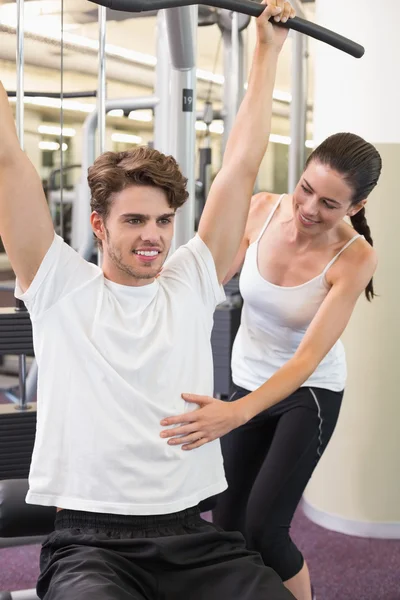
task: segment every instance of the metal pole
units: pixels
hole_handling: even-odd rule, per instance
[[[98,74],[97,110],[98,114],[98,134],[99,154],[101,154],[105,151],[106,141],[106,111],[105,107],[106,101],[106,57],[105,53],[106,41],[106,8],[100,5],[98,8],[99,36],[99,51]]]
[[[106,142],[106,66],[106,57],[105,53],[106,39],[106,22],[107,16],[105,7],[99,5],[98,10],[99,36],[98,78],[97,108],[98,116],[98,145],[99,149],[98,154],[100,155],[105,152]],[[102,263],[102,254],[99,248],[97,251],[97,263],[100,267]]]
[[[154,148],[163,153],[168,154],[170,150],[170,131],[171,117],[170,113],[171,105],[171,88],[172,68],[169,51],[167,29],[166,10],[159,10],[157,18],[157,56],[156,71],[155,94],[160,100],[155,110],[154,127]]]
[[[290,135],[291,141],[289,149],[288,184],[288,188],[289,194],[293,192],[303,170],[306,156],[306,149],[305,145],[306,139],[307,106],[307,41],[305,35],[292,31],[292,99],[290,107]]]
[[[189,193],[189,197],[186,203],[179,210],[176,218],[174,239],[171,248],[172,252],[181,245],[185,244],[193,237],[195,229],[195,150],[196,132],[195,128],[196,118],[196,70],[195,66],[197,34],[198,5],[168,9],[166,13],[168,37],[172,68],[171,86],[170,139],[170,152],[176,159],[184,176],[188,179],[187,189]]]
[[[37,386],[38,368],[37,361],[33,360],[29,369],[26,380],[26,392],[27,404],[31,403],[34,399],[37,393]]]
[[[233,13],[232,30],[222,29],[224,52],[224,77],[225,81],[224,88],[224,127],[222,152],[224,152],[230,132],[232,128],[237,112],[243,97],[244,89],[244,48],[242,32],[239,32],[237,25],[237,13]]]
[[[27,376],[26,361],[26,355],[19,355],[19,384],[20,396],[19,405],[17,405],[17,408],[22,411],[27,409],[26,381]]]
[[[239,103],[239,40],[238,17],[238,12],[232,12],[231,19],[232,17],[231,40],[231,77],[229,80],[225,80],[225,84],[230,83],[230,90],[232,101],[232,105],[235,115],[237,114]]]
[[[16,94],[16,123],[17,133],[21,149],[24,150],[24,0],[17,0],[17,46],[16,53],[17,71]],[[27,406],[26,399],[26,355],[19,355],[19,390],[20,394],[18,410],[26,410]],[[22,301],[16,301],[16,310],[26,310]]]
[[[24,150],[24,0],[17,0],[17,47],[16,51],[17,71],[16,100],[16,124],[19,141],[22,150]]]

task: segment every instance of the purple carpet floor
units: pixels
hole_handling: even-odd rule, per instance
[[[313,580],[318,600],[400,600],[400,541],[390,541],[355,538],[328,531],[310,522],[299,509],[294,521],[292,533],[294,539],[302,550],[307,559]],[[26,546],[0,549],[0,590],[17,590],[35,587],[36,579],[38,574],[39,546]]]

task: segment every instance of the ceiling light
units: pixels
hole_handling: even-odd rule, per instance
[[[38,128],[38,132],[43,134],[60,136],[61,134],[61,128],[58,126],[40,125]],[[62,135],[65,137],[71,137],[75,136],[76,132],[74,128],[68,128],[64,127],[62,131]]]
[[[131,111],[129,114],[129,119],[142,122],[151,122],[153,117],[153,115],[152,111],[148,110],[134,110],[136,111]]]
[[[61,42],[61,24],[60,17],[56,16],[44,16],[34,15],[37,17],[32,19],[25,18],[24,31],[36,35],[40,35],[49,40]],[[148,66],[155,66],[157,61],[155,56],[139,52],[110,44],[106,44],[106,54],[111,57],[114,56],[122,58]],[[90,49],[97,52],[99,49],[99,44],[98,40],[83,36],[77,35],[66,31],[64,26],[63,39],[65,44],[73,44],[82,48]],[[15,3],[0,7],[0,24],[16,29],[17,25],[17,8]]]
[[[142,142],[142,138],[141,137],[129,134],[117,133],[113,133],[111,137],[112,141],[117,142],[136,144],[140,144]]]
[[[121,109],[116,109],[109,111],[107,114],[112,117],[123,117],[124,115],[124,111]]]
[[[24,104],[29,104],[39,106],[52,108],[61,109],[61,99],[54,98],[40,97],[28,97],[24,96]],[[81,112],[90,113],[94,111],[96,107],[94,104],[79,102],[74,100],[64,99],[62,105],[63,105],[63,109],[68,110]],[[16,97],[10,97],[9,100],[11,102],[16,103]]]
[[[218,134],[222,134],[224,130],[223,122],[221,121],[215,121],[209,125],[209,131],[212,133]],[[196,121],[195,128],[198,131],[206,131],[207,129],[207,125],[202,121]]]
[[[223,122],[215,122],[211,123],[209,128],[211,133],[222,134],[224,131],[224,127]]]
[[[277,143],[286,145],[290,145],[291,141],[291,139],[289,136],[285,136],[277,134],[270,134],[269,141],[273,143]]]
[[[201,69],[196,69],[196,74],[198,79],[205,81],[216,83],[220,85],[224,85],[224,76],[222,75],[216,74],[210,71],[203,70]]]
[[[273,99],[279,101],[285,102],[287,103],[291,103],[292,99],[292,94],[288,92],[283,91],[274,89],[273,94]]]
[[[269,139],[271,143],[276,143],[280,144],[289,145],[291,144],[291,139],[289,136],[285,136],[277,134],[271,134]],[[308,148],[314,148],[315,144],[313,140],[306,140],[305,145]]]
[[[56,151],[60,149],[60,144],[56,142],[44,141],[40,141],[38,145],[41,150],[45,150]],[[68,145],[65,143],[63,143],[62,148],[63,151],[66,151],[68,149]]]

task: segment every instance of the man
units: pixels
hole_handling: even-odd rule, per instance
[[[39,178],[19,147],[5,92],[1,88],[0,105],[0,233],[17,278],[16,296],[24,301],[32,318],[36,355],[39,367],[37,433],[32,461],[27,502],[58,507],[55,529],[43,545],[37,595],[47,600],[176,599],[188,594],[191,600],[228,598],[246,600],[287,600],[293,598],[273,571],[265,567],[257,554],[246,551],[242,535],[225,533],[201,519],[197,503],[226,489],[219,442],[205,445],[197,452],[186,452],[168,446],[158,433],[163,415],[192,409],[181,398],[182,390],[212,394],[212,357],[210,341],[215,306],[224,299],[221,285],[241,242],[256,176],[268,142],[277,57],[288,32],[269,23],[268,18],[287,20],[295,13],[285,0],[272,0],[257,22],[258,38],[248,90],[239,112],[226,149],[222,169],[214,181],[196,237],[175,252],[163,266],[172,240],[175,211],[187,198],[184,179],[174,159],[146,148],[123,153],[104,153],[90,169],[88,179],[92,196],[91,226],[103,252],[102,268],[89,264],[55,234]]]

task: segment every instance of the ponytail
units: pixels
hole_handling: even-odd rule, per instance
[[[359,234],[363,235],[367,242],[373,247],[373,242],[370,229],[366,219],[365,210],[364,207],[359,211],[355,215],[350,217],[352,224],[354,228]],[[368,301],[371,301],[375,295],[373,285],[373,279],[371,279],[367,286],[365,290],[365,294]]]

